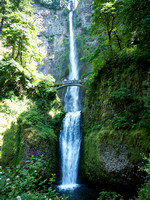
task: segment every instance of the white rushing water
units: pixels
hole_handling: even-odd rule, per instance
[[[79,87],[73,86],[67,88],[66,94],[64,99],[65,103],[65,111],[67,112],[65,117],[62,123],[62,128],[60,132],[60,138],[59,138],[61,153],[61,161],[62,179],[62,183],[59,188],[64,189],[72,189],[78,186],[77,183],[78,168],[81,140],[81,134],[80,127],[81,115],[79,97]],[[79,78],[79,72],[78,65],[76,48],[74,39],[73,18],[73,11],[70,11],[69,14],[70,36],[70,61],[69,74],[68,79],[71,80],[78,80]],[[77,1],[73,1],[74,5],[77,6]]]
[[[65,117],[63,121],[63,128],[60,134],[60,139],[62,158],[62,182],[61,189],[72,189],[76,187],[77,185],[78,164],[79,160],[79,155],[81,140],[80,126],[80,122],[81,112],[79,111],[75,112],[68,112]]]
[[[75,44],[74,39],[73,21],[73,11],[70,11],[69,14],[70,33],[70,60],[69,75],[68,79],[71,80],[78,80],[79,78],[79,71],[78,66],[77,53]],[[65,101],[65,111],[68,112],[74,112],[79,110],[79,87],[68,87],[66,93],[64,101]]]

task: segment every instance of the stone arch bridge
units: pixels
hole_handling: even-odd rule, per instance
[[[57,90],[58,90],[65,87],[72,86],[77,86],[82,87],[86,89],[86,87],[87,86],[83,85],[83,80],[68,80],[64,79],[63,81],[58,81],[53,84],[55,85]]]

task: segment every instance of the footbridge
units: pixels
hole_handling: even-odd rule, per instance
[[[83,86],[83,80],[82,79],[80,80],[68,80],[64,79],[63,81],[58,81],[53,84],[55,85],[57,90],[58,90],[65,87],[72,86],[77,86],[82,87],[86,89],[87,88],[84,84]]]

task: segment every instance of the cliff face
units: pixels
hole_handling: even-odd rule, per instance
[[[93,44],[97,43],[95,42],[97,41],[90,37],[91,36],[90,34],[91,22],[92,4],[93,0],[84,0],[80,1],[76,11],[76,34],[77,48],[79,57],[79,61],[80,73],[81,76],[86,73],[90,71],[91,71],[91,65],[84,61],[85,60],[80,60],[80,58],[81,58],[85,56],[86,58],[88,49],[92,48]]]
[[[101,183],[126,184],[138,184],[138,182],[142,180],[143,175],[140,169],[145,162],[142,156],[148,157],[150,148],[149,146],[150,142],[149,129],[149,122],[147,100],[147,95],[149,94],[148,85],[148,73],[147,62],[143,59],[133,67],[133,61],[129,62],[128,57],[123,60],[119,58],[114,61],[113,60],[106,64],[105,65],[93,82],[88,84],[89,87],[86,93],[82,115],[83,117],[82,121],[83,135],[81,167],[84,178],[89,181]],[[128,63],[125,68],[124,63]]]
[[[54,11],[55,10],[45,8],[39,4],[35,2],[34,6],[36,10],[35,13],[35,20],[39,30],[38,35],[42,42],[41,47],[42,52],[46,55],[43,65],[38,65],[37,68],[38,72],[41,72],[45,74],[52,74],[55,80],[62,80],[67,79],[69,72],[68,70],[70,61],[69,60],[69,19],[69,12],[67,8],[62,8],[62,10],[58,10]],[[90,49],[95,41],[90,39],[89,40],[90,34],[91,17],[92,7],[92,0],[80,1],[76,10],[74,13],[74,22],[76,45],[78,53],[78,63],[80,71],[80,78],[82,78],[82,75],[90,71],[92,66],[85,61],[81,61],[80,58],[87,55],[87,50]],[[58,93],[58,94],[61,99],[62,104],[65,96],[66,88],[62,88]],[[80,98],[83,99],[85,90],[81,89],[80,92]]]
[[[77,9],[77,21],[80,21],[82,28],[81,30],[81,28],[77,29],[77,32],[78,34],[82,34],[82,29],[85,28],[90,28],[91,24],[91,18],[92,8],[92,4],[93,0],[83,0],[81,1],[80,1],[78,6]]]
[[[43,7],[39,4],[34,3],[34,7],[36,8],[35,14],[36,18],[36,23],[38,27],[39,31],[38,35],[42,42],[41,46],[42,52],[44,52],[46,56],[43,65],[38,65],[38,70],[39,72],[43,72],[45,74],[52,74],[57,80],[61,72],[65,70],[64,69],[65,66],[61,65],[61,56],[66,50],[64,46],[63,47],[64,38],[66,37],[68,38],[67,22],[66,18],[66,14],[61,10],[56,12],[53,10],[48,9]]]
[[[68,73],[69,57],[69,21],[68,17],[70,12],[65,8],[56,11],[49,9],[45,8],[39,4],[35,2],[34,6],[36,10],[35,13],[36,21],[39,31],[38,35],[42,42],[41,47],[42,51],[46,54],[43,65],[38,65],[38,71],[47,74],[52,74],[56,80],[60,80],[68,77]],[[78,59],[80,60],[80,57],[83,56],[83,46],[87,45],[89,46],[91,45],[87,38],[89,34],[88,30],[91,24],[91,14],[92,0],[84,1],[80,1],[77,9],[75,13],[76,22],[77,23],[73,25],[76,27],[75,34],[76,39],[77,43],[77,47],[79,51]],[[85,72],[90,70],[91,66],[87,66],[87,64],[79,61],[80,69],[81,74],[86,73]],[[87,34],[84,33],[84,44],[81,44],[81,38],[79,38],[83,33],[87,29]]]

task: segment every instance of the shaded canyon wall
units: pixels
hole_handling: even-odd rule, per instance
[[[131,147],[132,141],[136,147],[134,140],[129,142],[128,134],[121,130],[115,131],[109,127],[103,127],[102,123],[107,120],[113,111],[111,108],[109,101],[109,95],[111,88],[113,91],[113,82],[110,88],[107,84],[108,79],[102,78],[99,79],[95,89],[98,92],[92,97],[86,97],[83,112],[83,138],[81,158],[81,172],[83,180],[100,183],[102,181],[114,183],[125,183],[123,184],[134,182],[138,179],[137,168],[139,167],[131,157],[136,153]],[[43,65],[38,65],[38,71],[47,74],[52,74],[56,80],[62,80],[68,77],[69,53],[69,32],[68,13],[67,9],[58,10],[56,11],[45,8],[38,4],[34,4],[35,9],[36,7],[35,16],[37,17],[36,21],[39,28],[38,36],[42,40],[41,49],[46,55]],[[74,24],[76,28],[75,35],[77,44],[80,73],[80,77],[91,70],[91,66],[82,59],[81,61],[80,58],[88,55],[88,49],[96,47],[96,41],[90,37],[90,31],[92,7],[92,0],[81,0],[75,13],[76,23]],[[63,103],[63,97],[65,93],[65,88],[58,93]],[[135,137],[145,130],[134,131]],[[84,98],[84,91],[81,91],[80,97]],[[113,76],[120,73],[118,66],[118,71],[114,72]],[[119,76],[121,81],[125,73]],[[127,80],[130,86],[131,80]],[[125,87],[124,83],[122,81],[122,87]]]

